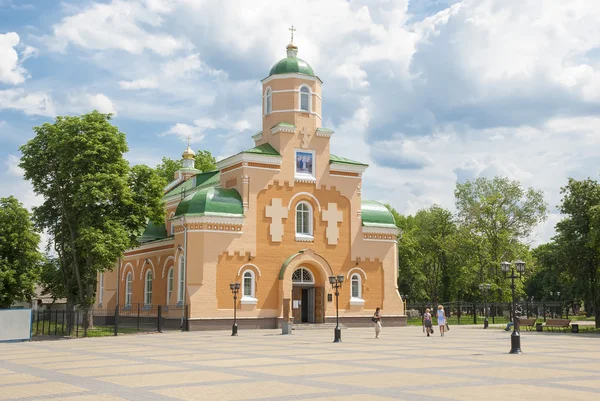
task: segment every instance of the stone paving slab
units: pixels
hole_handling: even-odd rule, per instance
[[[542,399],[574,401],[600,399],[600,338],[567,333],[522,333],[523,355],[509,355],[510,333],[471,327],[455,327],[443,338],[438,335],[427,338],[420,327],[385,328],[377,341],[372,329],[349,328],[343,331],[343,344],[332,344],[333,330],[314,330],[294,331],[294,335],[282,336],[278,330],[241,330],[238,338],[225,331],[153,334],[58,341],[0,344],[0,400],[19,401],[55,400],[70,401],[268,400],[299,401],[380,401],[397,400],[412,401],[489,400],[494,401]]]

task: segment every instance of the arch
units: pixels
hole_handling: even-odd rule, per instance
[[[294,271],[288,271],[288,268],[291,264],[293,268],[294,266],[302,264],[303,261],[305,261],[309,264],[318,265],[322,271],[325,277],[333,276],[333,271],[327,260],[320,255],[316,253],[310,249],[300,250],[298,253],[292,255],[283,263],[279,273],[278,280],[284,280],[289,274],[289,278],[291,282],[291,275]]]
[[[314,275],[310,269],[304,266],[299,266],[292,274],[292,283],[297,284],[315,284],[315,280]]]
[[[265,91],[264,100],[264,114],[267,115],[271,113],[272,111],[272,91],[270,87],[267,87]]]
[[[124,281],[126,276],[125,275],[126,272],[128,267],[132,268],[131,269],[132,274],[134,273],[134,269],[133,265],[130,262],[126,263],[124,269],[123,267],[121,281]],[[132,281],[134,278],[135,277],[132,277]]]
[[[143,266],[141,270],[140,271],[140,279],[141,281],[145,274],[144,272],[146,269],[145,265],[149,264],[151,265],[152,273],[153,273],[153,277],[156,278],[155,269],[154,264],[151,259],[147,258],[145,261]],[[147,259],[147,263],[146,261]]]
[[[299,110],[311,113],[312,109],[312,92],[309,86],[304,84],[299,87]]]
[[[144,304],[145,306],[150,305],[152,305],[152,301],[153,283],[155,276],[153,273],[153,270],[147,269],[145,274],[144,281]]]
[[[313,199],[317,205],[318,211],[321,212],[321,206],[318,200],[314,195],[307,192],[298,192],[300,193],[296,193],[290,200],[288,204],[288,211],[292,210],[291,209],[291,207],[295,199],[299,196],[304,195],[309,197]]]
[[[133,282],[134,276],[133,271],[128,273],[126,277],[125,294],[125,305],[131,305],[132,303],[133,289]]]
[[[166,272],[167,265],[169,261],[173,261],[173,264],[175,264],[175,258],[174,256],[171,256],[167,257],[163,266],[162,271],[161,278],[164,279],[165,275],[165,270]]]
[[[237,276],[239,277],[242,271],[243,270],[250,267],[255,269],[258,274],[258,277],[261,277],[261,272],[259,268],[256,265],[249,263],[242,265],[238,271]]]
[[[362,278],[360,274],[358,273],[354,273],[350,278],[350,286],[351,298],[354,299],[362,299]]]
[[[246,269],[242,275],[242,298],[255,298],[256,288],[256,279],[255,272],[250,269]]]
[[[313,237],[313,224],[314,215],[312,205],[306,201],[300,201],[296,204],[295,211],[295,229],[296,235]]]
[[[367,280],[367,276],[365,271],[362,269],[358,267],[354,267],[348,271],[347,276],[346,278],[349,279],[352,272],[356,270],[361,272],[365,281]]]
[[[166,286],[167,284],[166,295],[166,304],[168,305],[170,302],[170,298],[171,298],[175,283],[174,280],[174,266],[171,266],[168,271],[167,275]]]

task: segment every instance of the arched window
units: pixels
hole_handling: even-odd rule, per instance
[[[131,306],[132,300],[132,287],[133,273],[129,272],[126,277],[126,288],[125,305],[127,306]]]
[[[362,290],[361,279],[360,275],[355,273],[351,277],[351,298],[360,299],[362,299]]]
[[[264,103],[265,115],[270,114],[272,111],[272,92],[270,88],[267,88],[266,92],[265,93]]]
[[[103,273],[100,273],[99,278],[99,286],[98,301],[100,307],[103,303],[103,299],[104,281],[104,277]]]
[[[311,98],[310,88],[309,87],[305,85],[300,88],[300,109],[303,111],[310,112]]]
[[[254,272],[250,270],[246,270],[243,275],[243,282],[242,297],[247,298],[255,298],[255,279]]]
[[[178,303],[183,303],[184,299],[185,281],[185,262],[184,257],[182,254],[179,259],[178,276]]]
[[[148,269],[146,273],[145,283],[144,300],[144,305],[148,306],[152,304],[152,291],[153,277],[152,270]]]
[[[171,222],[170,229],[170,235],[173,236],[174,236],[175,230],[175,225],[172,223]]]
[[[296,207],[296,237],[312,237],[313,233],[312,226],[312,207],[306,202],[299,202]]]
[[[174,286],[174,269],[175,268],[171,267],[168,272],[167,279],[167,296],[166,303],[169,305]]]
[[[302,267],[296,270],[295,270],[293,274],[292,275],[292,282],[298,284],[314,284],[314,279],[312,273],[306,268]]]

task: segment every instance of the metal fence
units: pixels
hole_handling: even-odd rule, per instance
[[[445,313],[448,318],[455,318],[458,324],[477,324],[487,316],[491,323],[512,321],[512,306],[510,302],[491,302],[487,303],[479,302],[452,301],[439,303],[444,306]],[[562,303],[557,301],[541,302],[530,302],[522,301],[515,304],[517,316],[529,317],[534,317],[545,320],[548,318],[564,317],[569,318],[569,308]],[[412,316],[416,318],[421,318],[428,307],[434,316],[437,309],[438,303],[431,301],[422,301],[420,302],[411,302],[406,304],[406,311],[416,311],[419,316]]]
[[[167,330],[180,330],[185,331],[189,330],[188,319],[188,306],[172,306],[134,304],[110,309],[106,308],[101,308],[47,311],[34,311],[32,315],[32,323],[31,332],[33,337],[41,338],[50,337],[92,337],[144,332],[161,332]]]

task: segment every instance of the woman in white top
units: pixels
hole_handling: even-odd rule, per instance
[[[441,336],[444,336],[445,326],[445,312],[442,304],[438,306],[437,316],[437,320]]]

